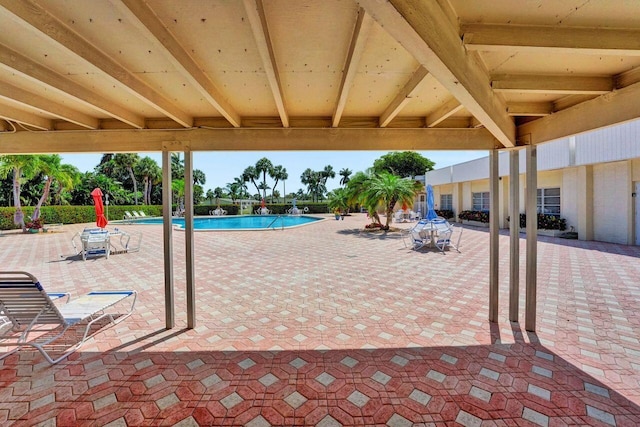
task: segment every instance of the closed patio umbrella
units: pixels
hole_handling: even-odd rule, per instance
[[[94,205],[96,213],[96,223],[99,228],[105,228],[109,222],[104,215],[104,208],[102,198],[103,194],[100,188],[96,188],[90,193],[94,200]]]
[[[428,184],[426,188],[427,200],[427,210],[426,219],[428,220],[432,220],[436,219],[438,215],[435,211],[435,203],[433,189],[431,185],[432,184]]]

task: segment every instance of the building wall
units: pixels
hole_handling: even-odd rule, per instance
[[[625,244],[633,243],[628,240],[632,234],[629,225],[628,216],[631,195],[630,162],[624,161],[594,165],[593,171],[593,198],[594,240]]]
[[[625,244],[640,244],[640,195],[632,196],[640,187],[640,120],[539,145],[537,149],[538,170],[537,189],[559,187],[561,194],[561,216],[566,219],[568,228],[577,231],[580,239],[604,241]],[[453,194],[454,212],[472,209],[472,193],[489,191],[489,158],[487,157],[430,172],[425,175],[425,183],[433,185],[436,194]],[[498,194],[500,200],[498,213],[500,227],[507,227],[509,199],[509,152],[502,152],[499,156],[499,173],[501,181]],[[519,180],[520,212],[525,212],[526,150],[520,149],[519,154],[520,175]]]

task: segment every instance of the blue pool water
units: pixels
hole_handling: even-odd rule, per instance
[[[237,230],[241,229],[245,230],[249,229],[286,228],[298,226],[311,223],[323,219],[310,216],[290,216],[284,215],[279,217],[276,215],[245,215],[241,216],[203,217],[198,217],[194,218],[194,230]],[[133,222],[137,224],[163,224],[163,218],[147,218],[143,219],[137,219]],[[184,229],[185,222],[185,218],[173,218],[172,223]]]

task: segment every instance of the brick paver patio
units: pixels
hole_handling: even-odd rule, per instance
[[[466,227],[462,239],[462,252],[412,251],[405,247],[399,233],[362,233],[367,218],[356,214],[341,221],[329,220],[292,230],[196,233],[197,328],[187,331],[184,286],[184,232],[174,231],[177,326],[165,331],[162,237],[161,226],[117,225],[126,230],[143,232],[142,251],[83,260],[74,255],[71,238],[82,226],[63,226],[63,232],[31,235],[9,232],[0,235],[0,269],[25,270],[37,276],[46,289],[70,291],[74,297],[93,289],[135,288],[140,293],[135,314],[115,327],[101,331],[78,352],[52,367],[36,352],[24,349],[0,362],[0,425],[244,425],[254,427],[276,425],[360,426],[478,425],[558,426],[567,425],[640,426],[640,247],[540,237],[538,248],[538,334],[524,332],[524,238],[521,242],[521,323],[508,323],[508,235],[500,236],[501,278],[500,324],[488,323],[488,232]]]

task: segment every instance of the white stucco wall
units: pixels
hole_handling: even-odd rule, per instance
[[[629,217],[628,208],[630,201],[631,190],[630,185],[630,162],[625,161],[593,165],[593,194],[594,236],[595,240],[624,244],[628,244],[631,233],[629,226]]]

